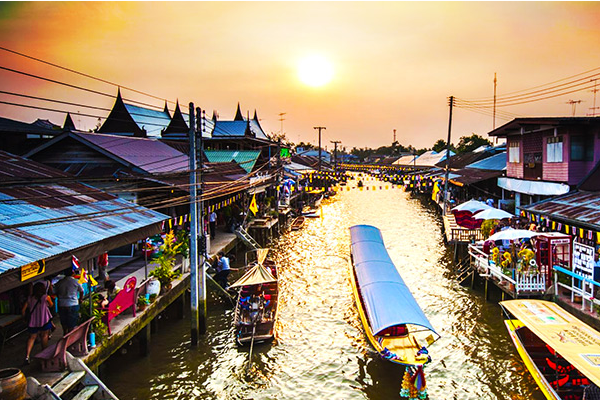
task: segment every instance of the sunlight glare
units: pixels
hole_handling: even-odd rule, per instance
[[[298,70],[299,77],[302,82],[310,86],[315,87],[322,86],[330,82],[333,76],[333,68],[330,62],[326,59],[320,56],[311,56],[301,60]]]

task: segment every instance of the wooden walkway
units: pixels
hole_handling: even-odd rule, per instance
[[[443,216],[444,230],[445,238],[447,243],[451,244],[460,243],[470,243],[474,240],[476,241],[484,239],[480,229],[469,229],[458,226],[452,213],[450,213]]]

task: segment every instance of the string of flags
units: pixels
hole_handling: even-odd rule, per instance
[[[204,214],[207,215],[213,212],[221,209],[232,204],[236,201],[241,199],[243,195],[241,192],[237,194],[217,203],[204,207]],[[177,226],[184,226],[190,219],[190,214],[184,214],[186,215],[181,215],[162,222],[161,229],[163,232],[167,227],[170,230]]]
[[[552,220],[546,217],[533,213],[527,212],[522,209],[520,215],[537,224],[540,224],[547,227],[552,231],[560,232],[581,238],[582,239],[595,240],[596,244],[600,244],[600,232],[586,229]]]

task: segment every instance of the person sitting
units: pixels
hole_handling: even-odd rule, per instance
[[[104,287],[106,290],[106,299],[101,293],[99,296],[99,303],[102,308],[107,307],[110,302],[114,299],[121,289],[119,288],[113,280],[108,279],[104,283]]]

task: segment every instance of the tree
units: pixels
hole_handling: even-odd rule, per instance
[[[458,143],[457,148],[457,153],[459,154],[472,151],[482,146],[491,146],[492,144],[490,141],[474,133],[470,136],[465,136],[461,137]]]
[[[440,139],[436,141],[432,148],[432,150],[438,153],[446,149],[447,146],[445,141],[442,139]]]

